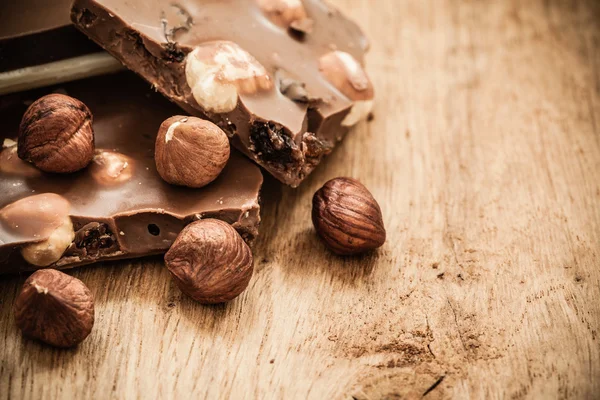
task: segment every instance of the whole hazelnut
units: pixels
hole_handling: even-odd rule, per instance
[[[162,122],[157,135],[155,149],[155,161],[158,172],[165,181],[172,184],[196,188],[204,186],[216,179],[226,165],[230,155],[230,145],[226,134],[217,126],[211,122],[194,117],[174,116]]]
[[[340,255],[350,255],[362,253],[382,246],[386,239],[386,234],[379,205],[365,186],[355,179],[340,177],[326,182],[323,187],[316,192],[313,198],[312,220],[318,234],[332,251]]]
[[[54,269],[43,269],[35,272],[28,278],[16,300],[14,307],[16,324],[25,336],[38,340],[57,347],[71,347],[77,345],[87,337],[91,331],[94,323],[94,303],[93,296],[84,283],[77,279]]]
[[[85,104],[78,100],[62,94],[50,94],[39,99],[30,105],[23,117],[19,128],[18,145],[18,155],[22,160],[30,162],[42,171],[56,173],[69,173],[77,171],[87,166],[94,156],[94,136],[92,126],[92,114]]]
[[[165,256],[165,263],[177,285],[183,292],[198,302],[205,304],[210,304],[226,302],[235,298],[247,287],[253,272],[253,259],[251,250],[234,228],[222,221],[214,219],[207,219],[194,222],[183,229]]]

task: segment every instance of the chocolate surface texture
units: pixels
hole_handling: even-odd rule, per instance
[[[71,17],[76,26],[127,66],[147,80],[160,92],[191,114],[209,119],[225,130],[234,146],[243,152],[284,183],[297,186],[358,120],[368,113],[373,94],[372,86],[361,68],[368,42],[356,24],[348,20],[338,11],[319,0],[129,0],[74,0]],[[222,98],[222,93],[232,91],[235,97],[233,103]],[[338,59],[346,64],[325,70]],[[370,102],[360,109],[352,108],[363,101]],[[339,74],[356,74],[348,79],[341,79]],[[204,74],[214,73],[213,80],[207,79]],[[222,91],[214,89],[217,84],[224,84]],[[237,79],[231,86],[224,85],[232,79]],[[301,7],[291,11],[285,7]],[[212,91],[221,98],[212,98]]]
[[[11,273],[39,268],[26,262],[21,253],[26,246],[46,240],[63,220],[62,213],[71,218],[74,230],[73,241],[59,260],[50,266],[64,268],[104,260],[137,257],[165,252],[184,226],[192,221],[203,218],[217,218],[229,223],[249,242],[256,236],[260,220],[258,199],[262,178],[259,168],[235,150],[221,175],[212,183],[202,189],[191,189],[169,185],[161,179],[156,171],[153,157],[155,136],[159,126],[164,119],[182,111],[150,89],[146,83],[129,72],[65,84],[58,87],[0,97],[0,142],[4,143],[0,156],[0,273]],[[85,102],[93,114],[97,156],[87,168],[77,173],[61,175],[45,174],[19,159],[14,144],[21,116],[32,101],[50,92],[66,93]],[[31,213],[20,211],[24,205]]]

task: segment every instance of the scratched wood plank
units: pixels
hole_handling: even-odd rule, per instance
[[[87,283],[96,297],[97,322],[90,337],[77,350],[55,350],[21,338],[12,318],[12,304],[25,276],[0,280],[0,398],[263,398],[310,399],[449,398],[591,398],[600,393],[600,81],[600,3],[593,0],[470,1],[466,0],[335,0],[336,4],[361,23],[373,41],[368,67],[379,93],[373,122],[359,126],[301,188],[292,191],[267,178],[264,200],[262,235],[254,249],[256,268],[250,287],[239,299],[225,306],[207,307],[195,304],[176,290],[159,258],[81,268],[71,273]],[[344,260],[329,254],[315,236],[310,221],[311,196],[328,178],[346,174],[361,179],[380,201],[390,238],[378,254]]]

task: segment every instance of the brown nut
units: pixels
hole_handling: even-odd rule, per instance
[[[69,213],[71,204],[61,196],[51,192],[27,197],[16,201],[0,209],[0,223],[9,231],[17,235],[37,242],[25,245],[21,249],[21,254],[26,261],[33,265],[42,267],[50,265],[60,259],[73,240],[75,234]]]
[[[96,150],[95,154],[89,169],[91,176],[100,184],[109,186],[112,185],[121,184],[131,179],[133,172],[133,160],[129,157],[118,152],[107,150]]]
[[[334,252],[341,255],[350,255],[362,253],[382,246],[386,239],[386,234],[379,205],[365,186],[355,179],[342,177],[330,180],[320,189],[316,192],[313,198],[312,220],[316,230],[327,246]]]
[[[196,102],[208,112],[223,113],[232,111],[236,108],[239,94],[253,94],[273,88],[273,81],[264,66],[250,54],[235,43],[228,41],[215,41],[202,44],[193,49],[187,56],[185,69],[186,81]]]
[[[77,345],[87,337],[91,331],[94,323],[94,302],[93,295],[82,281],[54,269],[43,269],[35,272],[28,278],[16,300],[14,308],[16,324],[21,330],[23,335],[57,347],[71,347]]]
[[[217,126],[211,122],[194,117],[174,116],[162,122],[157,135],[155,149],[155,160],[157,169],[161,177],[168,183],[195,188],[204,186],[216,179],[226,165],[230,155],[230,145],[226,134]]]
[[[93,157],[94,151],[94,136],[92,126],[92,114],[85,104],[78,100],[62,94],[50,94],[39,99],[29,106],[22,119],[19,130],[18,143],[18,155],[22,160],[30,162],[42,171],[57,173],[68,173],[77,171],[87,166]]]
[[[319,68],[321,73],[333,86],[354,103],[348,114],[342,122],[343,126],[351,126],[366,118],[371,110],[373,105],[374,91],[373,86],[368,76],[361,65],[353,56],[348,53],[340,51],[333,51],[322,56],[319,61]]]
[[[257,0],[259,6],[266,16],[275,24],[286,29],[299,21],[307,20],[307,14],[301,0]]]
[[[165,256],[165,263],[177,285],[183,292],[198,302],[205,304],[210,304],[226,302],[233,299],[246,289],[253,273],[253,259],[251,250],[234,228],[222,221],[214,219],[207,219],[194,222],[183,229]]]

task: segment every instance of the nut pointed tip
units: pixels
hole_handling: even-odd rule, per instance
[[[35,289],[36,289],[37,293],[42,294],[48,294],[48,288],[45,286],[41,285],[36,282],[33,282],[32,284]]]

